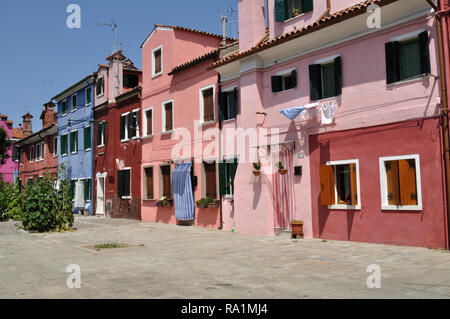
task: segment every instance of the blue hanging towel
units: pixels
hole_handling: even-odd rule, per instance
[[[174,198],[175,210],[175,215],[177,220],[194,220],[194,200],[192,188],[191,177],[190,175],[191,171],[192,163],[184,163],[180,164],[177,164],[175,168],[172,173],[172,181]]]
[[[293,120],[305,110],[305,107],[303,106],[296,106],[298,107],[287,108],[280,111],[280,113],[288,118],[288,119]]]

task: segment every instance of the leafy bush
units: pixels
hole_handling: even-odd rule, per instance
[[[11,186],[7,183],[3,181],[3,180],[0,175],[0,221],[7,221],[9,217],[8,214],[8,203],[10,191]]]
[[[70,185],[66,179],[60,180],[60,186],[58,192],[54,187],[54,181],[48,174],[45,177],[37,181],[27,183],[25,190],[23,202],[22,220],[22,224],[25,230],[44,232],[53,230],[58,231],[70,230],[72,228],[74,219],[72,211],[72,201],[70,193]]]
[[[16,221],[21,221],[22,219],[23,203],[23,195],[21,191],[20,186],[18,182],[14,182],[16,183],[11,187],[10,188],[7,207],[8,211],[8,217]]]

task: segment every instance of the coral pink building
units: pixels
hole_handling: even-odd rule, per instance
[[[3,164],[0,162],[0,175],[4,181],[12,184],[14,182],[14,178],[18,168],[18,163],[16,153],[14,150],[13,144],[10,149],[9,149],[7,153],[8,157]],[[13,127],[13,122],[8,120],[8,115],[0,115],[0,127],[4,129],[9,139],[13,143],[17,140],[17,135],[18,129]]]
[[[194,201],[209,198],[216,201],[220,197],[219,180],[219,164],[215,161],[216,150],[209,152],[208,162],[203,161],[202,152],[212,137],[208,137],[202,140],[202,136],[207,130],[219,127],[218,96],[218,76],[216,71],[206,69],[217,57],[222,37],[217,35],[182,27],[155,25],[154,29],[142,45],[143,66],[142,115],[143,142],[142,151],[142,221],[171,223],[184,222],[206,227],[220,228],[220,208],[196,208]],[[166,205],[156,203],[157,199],[167,198]],[[173,154],[177,144],[182,148]],[[183,132],[186,136],[178,136],[176,132]]]
[[[239,0],[239,49],[231,53],[224,51],[212,67],[219,72],[221,88],[237,87],[241,112],[233,122],[223,124],[248,130],[266,129],[269,135],[268,142],[248,146],[257,147],[263,173],[260,177],[252,176],[252,162],[239,162],[234,182],[234,201],[223,201],[224,229],[234,229],[239,232],[272,235],[281,230],[290,228],[289,220],[303,220],[305,237],[442,248],[448,248],[448,228],[444,199],[445,187],[443,174],[442,131],[439,119],[441,108],[441,93],[435,16],[427,0],[375,0],[361,2],[357,0],[315,1],[268,0],[266,9],[263,0]],[[289,172],[283,176],[276,170],[280,161]]]

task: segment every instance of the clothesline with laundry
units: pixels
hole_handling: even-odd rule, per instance
[[[302,120],[313,119],[316,117],[321,120],[321,124],[326,125],[333,123],[334,119],[337,109],[337,105],[335,101],[326,101],[324,102],[308,104],[303,106],[298,106],[284,109],[279,112],[286,117],[291,120],[295,120],[301,114]]]

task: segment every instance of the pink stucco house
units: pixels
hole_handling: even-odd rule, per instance
[[[4,181],[10,183],[14,183],[15,176],[17,175],[18,165],[18,161],[15,155],[13,144],[7,153],[9,157],[6,159],[4,164],[0,164],[0,175]],[[13,122],[8,120],[8,115],[0,115],[0,126],[4,129],[12,143],[16,141],[21,138],[19,134],[20,134],[20,130],[17,128],[13,128]]]
[[[223,40],[221,36],[205,32],[177,26],[157,25],[141,46],[143,59],[142,112],[142,200],[141,219],[145,221],[169,223],[186,223],[204,227],[221,228],[220,207],[212,202],[211,208],[197,208],[194,201],[208,198],[212,201],[219,199],[219,165],[214,159],[217,151],[212,150],[206,159],[202,158],[203,151],[211,138],[206,138],[202,143],[202,137],[206,131],[219,127],[218,97],[218,73],[206,68],[218,58],[218,50],[222,42],[229,45],[230,39]],[[180,151],[176,151],[176,145],[181,146]],[[156,203],[163,198],[167,200]]]
[[[223,228],[244,233],[273,235],[281,230],[290,228],[289,221],[303,220],[305,237],[442,248],[449,248],[443,161],[441,115],[441,93],[435,16],[429,2],[420,0],[375,0],[362,2],[358,0],[306,0],[302,1],[282,0],[263,0],[239,0],[239,47],[233,52],[221,51],[221,59],[209,67],[220,74],[219,87],[236,88],[240,112],[235,119],[223,122],[222,128],[237,127],[245,130],[266,129],[268,137],[263,143],[249,143],[246,152],[257,148],[257,159],[262,165],[262,176],[254,176],[248,154],[236,154],[240,159],[234,179],[233,202],[224,198],[222,208]],[[282,176],[277,169],[279,161],[289,171]]]

